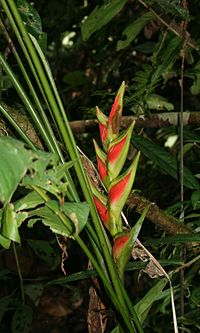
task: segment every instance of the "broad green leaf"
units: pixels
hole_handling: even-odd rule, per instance
[[[31,209],[35,208],[39,205],[43,204],[44,202],[44,201],[38,193],[34,191],[33,191],[29,193],[24,197],[20,199],[14,203],[15,210],[18,212],[19,211]]]
[[[82,203],[64,203],[61,207],[57,201],[51,200],[43,207],[34,210],[29,213],[29,216],[34,218],[29,221],[28,226],[31,227],[36,222],[42,220],[43,224],[50,227],[51,230],[55,233],[60,234],[64,236],[72,237],[74,233],[79,234],[84,227],[87,221],[89,213],[89,208],[88,204],[84,202]],[[64,217],[62,219],[59,215],[63,212]],[[33,216],[38,216],[36,218]]]
[[[147,105],[150,110],[166,110],[170,111],[174,110],[174,105],[172,103],[168,102],[168,100],[162,96],[161,96],[157,94],[150,94],[145,100],[145,101]]]
[[[89,206],[86,202],[76,203],[70,202],[66,202],[62,207],[63,212],[71,219],[75,227],[76,233],[77,234],[79,234],[85,226],[87,222],[89,214]]]
[[[28,151],[24,148],[24,144],[10,137],[0,137],[0,154],[1,158],[0,169],[0,200],[3,204],[9,202],[20,181],[26,173],[31,161],[30,155]]]
[[[163,170],[168,174],[172,176],[174,179],[178,180],[179,176],[177,162],[176,158],[169,153],[163,148],[158,145],[153,143],[149,140],[141,136],[134,136],[132,140],[133,143],[135,147],[139,150],[141,150],[144,155],[151,160],[156,164]],[[184,186],[194,190],[195,189],[199,189],[199,183],[190,171],[190,170],[185,167],[184,170]]]
[[[6,238],[15,242],[20,243],[20,239],[17,222],[16,213],[14,209],[14,205],[10,203],[9,203],[4,207],[3,212],[3,216],[1,230],[2,228],[2,236]]]
[[[135,20],[125,28],[125,30],[121,34],[126,36],[126,39],[124,40],[119,40],[117,44],[117,51],[118,51],[125,48],[126,47],[135,39],[142,29],[148,22],[154,18],[154,16],[152,13],[148,12],[146,13]]]
[[[0,244],[3,248],[8,249],[9,249],[9,248],[11,244],[11,240],[6,238],[1,235],[0,236]]]
[[[164,287],[165,287],[168,282],[169,281],[165,278],[163,278],[158,282],[157,282],[155,286],[150,289],[146,294],[134,307],[135,310],[141,322],[142,323],[143,323],[147,316],[150,309],[152,305],[160,296]]]
[[[26,25],[28,32],[29,32],[36,36],[40,35],[42,32],[42,25],[40,17],[36,10],[31,3],[25,0],[17,0],[17,6],[20,13],[24,22]]]
[[[28,213],[26,212],[16,212],[16,220],[18,228],[20,227],[23,222],[27,219],[28,215]]]
[[[59,216],[54,213],[49,207],[44,206],[44,207],[39,208],[34,210],[29,213],[29,216],[34,218],[29,219],[28,226],[31,227],[38,221],[42,222],[42,223],[50,228],[52,232],[65,236],[71,236],[74,231],[72,223],[66,216],[66,219],[68,224],[66,226],[59,217]]]
[[[108,0],[110,1],[105,1],[103,5],[101,6],[97,5],[93,11],[84,22],[81,27],[82,36],[84,41],[88,40],[91,35],[98,30],[108,23],[123,7],[127,1],[128,0]]]
[[[27,333],[30,331],[33,315],[31,307],[27,305],[22,305],[16,310],[12,319],[11,328],[11,333]]]

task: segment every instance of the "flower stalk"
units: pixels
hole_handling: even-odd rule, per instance
[[[94,202],[103,224],[113,238],[113,243],[112,254],[119,275],[122,281],[126,264],[131,254],[131,250],[141,228],[146,212],[144,212],[138,221],[131,230],[125,231],[122,223],[121,214],[124,206],[132,188],[139,160],[140,152],[138,152],[132,163],[127,170],[121,173],[127,158],[132,134],[134,126],[134,122],[125,130],[120,133],[120,123],[123,107],[123,99],[125,88],[125,83],[122,82],[113,104],[109,117],[105,116],[98,106],[96,109],[96,114],[98,121],[101,141],[103,149],[102,150],[94,139],[94,146],[96,154],[98,171],[101,179],[108,193],[104,194],[98,190],[92,180],[90,181]]]

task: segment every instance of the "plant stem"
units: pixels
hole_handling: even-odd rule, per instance
[[[109,295],[111,300],[116,308],[119,312],[124,320],[124,321],[129,329],[129,332],[135,332],[133,325],[132,325],[129,317],[126,312],[127,311],[123,311],[122,305],[120,304],[116,295],[110,282],[104,273],[94,257],[91,253],[88,248],[80,237],[79,235],[73,234],[73,237],[87,256],[90,261],[101,279]],[[69,232],[69,234],[72,234],[73,230],[69,224],[69,220],[66,217],[60,210],[53,210],[53,207],[50,207],[54,212],[61,220],[64,225],[68,228]],[[43,198],[46,203],[47,207],[48,206],[48,202],[50,199],[48,195],[43,190],[38,187],[34,185],[31,187]]]
[[[16,247],[15,242],[12,242],[12,245],[15,258],[17,270],[19,278],[20,283],[21,297],[23,306],[25,303],[25,295],[24,288],[23,279],[20,266],[18,255],[16,249]]]

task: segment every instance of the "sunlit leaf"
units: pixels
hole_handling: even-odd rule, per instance
[[[109,1],[105,1],[103,5],[99,6],[97,5],[93,11],[84,22],[81,27],[82,37],[83,35],[83,40],[88,40],[91,35],[95,32],[101,28],[111,20],[123,7],[127,1],[128,0],[111,0]]]
[[[1,158],[0,169],[0,200],[3,204],[9,202],[14,192],[18,186],[22,178],[26,173],[31,161],[30,155],[28,151],[24,148],[24,144],[10,137],[0,137],[0,154]]]
[[[11,244],[11,240],[6,238],[1,235],[0,236],[0,245],[5,249],[9,249],[9,248]]]
[[[14,205],[16,211],[26,210],[34,208],[44,203],[44,201],[38,193],[34,191],[29,192],[27,195],[20,199],[15,202]]]
[[[81,232],[85,226],[87,222],[89,214],[89,206],[86,202],[76,203],[71,202],[67,202],[61,207],[63,212],[68,216],[73,223],[77,234]]]
[[[31,218],[28,223],[28,226],[31,227],[37,222],[42,222],[42,223],[50,228],[52,232],[65,236],[71,236],[74,231],[72,223],[69,219],[66,218],[67,224],[66,226],[59,217],[48,207],[45,206],[34,210],[29,213],[29,215]]]
[[[32,227],[34,223],[41,220],[43,224],[49,227],[55,233],[65,236],[71,236],[75,233],[77,234],[81,232],[85,225],[87,221],[89,212],[89,207],[87,203],[64,203],[61,207],[56,200],[51,200],[43,207],[34,210],[29,213],[29,217],[32,217],[28,224],[29,227]],[[63,212],[65,213],[63,217],[59,214]]]
[[[14,205],[10,203],[9,203],[4,207],[3,211],[2,228],[2,236],[6,238],[15,242],[20,243],[20,239],[17,222],[16,213],[14,209]]]

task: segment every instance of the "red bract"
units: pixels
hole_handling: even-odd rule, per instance
[[[119,100],[120,102],[120,97],[119,93],[116,97],[112,107],[111,110],[108,120],[108,124],[111,125],[113,122],[114,117],[116,117],[116,114],[120,111],[120,107]]]
[[[104,125],[99,122],[99,128],[101,140],[103,145],[106,143],[107,137],[107,126]]]
[[[123,98],[125,87],[125,82],[122,82],[122,83],[119,89],[116,97],[111,110],[108,120],[108,137],[109,141],[111,141],[115,138],[116,138],[119,132],[121,116],[122,112],[123,104]]]
[[[107,206],[105,206],[96,196],[92,197],[94,198],[94,202],[98,212],[101,218],[101,219],[105,226],[107,226],[107,225],[109,221],[109,212],[107,208]]]
[[[115,162],[118,158],[121,153],[126,141],[127,135],[123,138],[123,139],[114,145],[112,146],[111,147],[108,152],[108,162],[111,163],[115,163]]]
[[[101,179],[106,186],[107,184],[107,175],[108,177],[107,171],[107,167],[106,163],[107,157],[105,153],[101,150],[99,146],[96,142],[97,141],[93,140],[96,154],[98,167],[99,172]]]
[[[108,175],[107,173],[107,169],[105,164],[97,155],[97,161],[98,169],[101,179],[103,182],[104,184],[106,181],[106,179]]]
[[[116,183],[112,186],[109,192],[109,198],[110,204],[115,202],[116,201],[120,199],[125,189],[127,184],[128,184],[131,174],[131,169],[128,174],[123,178],[122,178]]]
[[[113,249],[113,257],[116,258],[120,257],[121,252],[125,247],[127,243],[130,239],[131,236],[130,233],[126,233],[126,234],[121,235],[116,238],[114,242]]]

